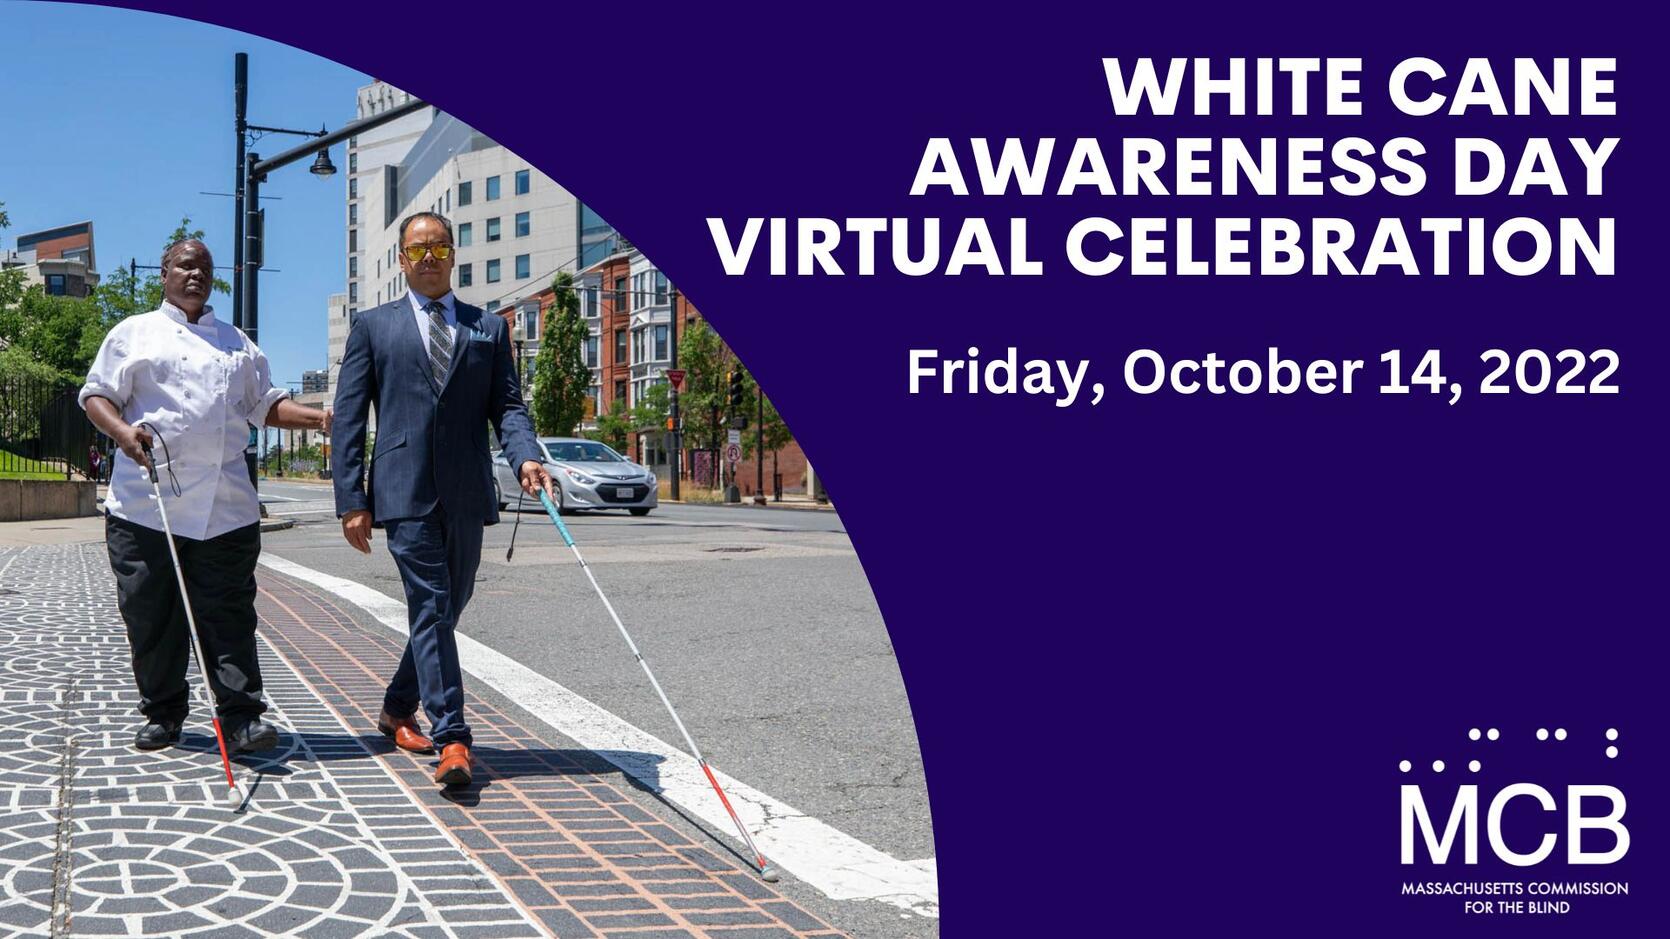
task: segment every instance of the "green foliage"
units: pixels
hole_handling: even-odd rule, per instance
[[[19,350],[35,361],[72,376],[85,376],[108,330],[96,304],[90,299],[47,295],[38,285],[24,291],[15,303],[0,308],[0,338],[5,340],[9,348]]]
[[[769,398],[763,398],[764,417],[762,439],[764,450],[774,453],[788,445],[793,439],[786,424]],[[757,434],[751,429],[742,434],[743,453],[745,457],[752,458]],[[751,417],[758,418],[758,410]]]
[[[680,410],[685,429],[686,447],[706,447],[717,449],[723,446],[730,417],[726,373],[743,368],[735,356],[705,321],[698,321],[687,329],[680,341],[680,365],[687,373],[680,395]],[[745,384],[745,392],[737,410],[739,416],[755,417],[754,384],[750,378]]]
[[[129,267],[123,266],[104,276],[94,290],[93,299],[104,321],[111,326],[129,316],[158,309],[164,300],[161,279],[153,272],[138,278]]]
[[[722,413],[725,401],[724,364],[729,354],[718,336],[704,321],[698,321],[686,330],[680,342],[680,365],[687,373],[680,394],[680,412],[685,431],[685,444],[689,447],[718,447],[722,438],[722,425],[714,419],[716,410]]]
[[[630,411],[617,405],[608,412],[598,417],[596,423],[596,430],[588,436],[604,443],[622,453],[626,451],[629,439],[635,428]]]
[[[0,381],[31,381],[39,383],[48,383],[62,381],[82,381],[86,376],[66,373],[35,359],[27,350],[15,347],[0,349]]]
[[[630,413],[630,421],[636,431],[664,431],[666,419],[670,410],[670,386],[664,383],[657,383],[649,386]]]
[[[67,374],[36,359],[29,350],[14,346],[0,350],[0,403],[0,433],[11,440],[28,440],[39,436],[41,416],[62,393],[67,382],[79,385],[81,377]],[[18,467],[17,461],[8,456],[11,466]],[[58,471],[54,478],[62,478],[62,472]]]
[[[554,301],[547,314],[541,347],[534,361],[532,381],[531,410],[537,433],[550,436],[571,436],[583,418],[592,373],[584,360],[583,347],[588,335],[586,323],[580,315],[578,299],[570,272],[560,272],[553,281]]]
[[[22,267],[0,270],[0,311],[14,308],[27,288],[25,271]]]

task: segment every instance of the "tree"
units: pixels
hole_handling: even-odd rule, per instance
[[[670,387],[662,381],[648,386],[630,412],[630,421],[635,431],[663,430],[670,408]]]
[[[553,280],[554,301],[547,313],[541,347],[534,361],[532,384],[532,414],[537,432],[542,435],[570,436],[582,421],[592,379],[590,367],[585,363],[584,348],[590,331],[579,311],[578,299],[570,272],[559,272]]]
[[[596,423],[596,430],[588,435],[593,439],[599,440],[614,449],[623,452],[628,449],[628,440],[634,429],[631,412],[618,403],[606,413],[598,416]]]
[[[765,450],[770,451],[774,454],[791,442],[793,438],[786,424],[769,398],[763,398],[764,419],[760,436]],[[747,432],[742,435],[744,457],[752,457],[756,438],[755,433]]]
[[[9,348],[18,350],[69,378],[84,377],[108,330],[96,305],[90,299],[49,295],[38,285],[24,290],[14,303],[0,307],[0,338]]]
[[[680,394],[681,415],[691,445],[703,444],[716,449],[722,444],[722,419],[726,404],[727,388],[725,374],[730,357],[729,350],[706,322],[699,320],[687,329],[680,343],[680,360],[686,374]]]

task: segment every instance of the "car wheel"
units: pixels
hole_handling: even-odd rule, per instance
[[[555,502],[559,516],[571,516],[575,514],[574,510],[566,507],[562,489],[560,485],[555,485],[553,489],[556,495]]]
[[[639,517],[647,516],[650,512],[652,508],[645,507],[641,508],[632,508],[628,510],[632,516]]]

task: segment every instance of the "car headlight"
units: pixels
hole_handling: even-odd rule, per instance
[[[595,481],[587,476],[571,469],[565,469],[564,472],[573,480],[582,485],[592,485]]]

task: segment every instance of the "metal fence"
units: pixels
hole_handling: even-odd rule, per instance
[[[0,375],[0,476],[52,478],[94,478],[91,455],[95,448],[107,458],[109,445],[92,425],[76,401],[80,385],[72,381],[50,381],[30,377]]]

